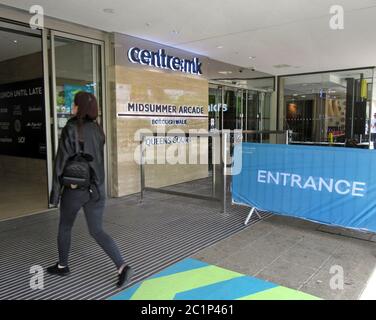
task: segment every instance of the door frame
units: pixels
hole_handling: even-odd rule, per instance
[[[111,116],[107,116],[107,99],[109,96],[107,89],[107,76],[106,71],[107,59],[110,54],[108,51],[108,32],[101,31],[93,28],[77,25],[70,22],[60,20],[49,17],[45,19],[45,27],[39,29],[41,32],[41,40],[44,93],[46,148],[46,173],[48,186],[46,191],[48,199],[52,186],[53,172],[53,158],[54,154],[53,141],[53,132],[52,127],[54,123],[52,112],[52,89],[57,90],[51,86],[51,74],[52,70],[50,48],[51,50],[51,32],[64,37],[101,45],[100,46],[101,57],[100,64],[102,87],[102,122],[103,128],[106,134],[110,127],[109,120]],[[0,17],[0,21],[11,24],[18,25],[30,28],[29,19],[30,21],[30,14],[16,9],[0,5],[1,10]],[[109,148],[105,145],[105,166],[106,196],[108,188],[108,176],[110,168],[108,166],[108,157]],[[52,209],[48,200],[44,209],[38,212],[32,214],[40,213]]]
[[[53,162],[52,141],[51,120],[52,122],[51,113],[51,107],[50,100],[51,102],[50,85],[50,69],[48,47],[49,44],[48,39],[48,29],[42,29],[42,47],[43,67],[44,89],[45,120],[46,147],[47,159],[46,158],[47,164],[47,193],[48,191],[47,200],[48,198],[47,208],[50,208],[51,206],[49,202],[49,195],[51,191],[52,187],[53,173]]]
[[[101,124],[105,133],[107,134],[107,128],[106,85],[105,62],[105,41],[98,40],[65,32],[62,31],[50,30],[49,38],[48,40],[47,29],[45,32],[46,43],[44,48],[47,52],[49,43],[51,48],[49,60],[51,69],[51,81],[49,83],[52,89],[52,94],[48,93],[48,104],[50,121],[48,123],[53,126],[54,130],[45,134],[49,134],[49,139],[47,149],[50,153],[48,157],[48,162],[49,190],[51,193],[52,185],[52,178],[53,170],[52,165],[54,156],[56,156],[58,145],[57,113],[56,106],[56,99],[57,95],[56,90],[56,68],[55,45],[55,37],[58,37],[98,45],[100,49],[100,68],[101,92],[102,96],[99,102],[101,106]],[[107,197],[108,183],[108,157],[107,146],[105,145],[104,155],[105,177],[105,193]],[[49,79],[49,76],[45,74],[45,78]],[[48,52],[46,54],[48,58]]]
[[[250,92],[258,92],[259,94],[264,93],[264,94],[268,92],[268,90],[255,88],[250,88],[252,87],[247,88],[243,86],[233,84],[218,82],[220,81],[209,81],[209,88],[217,89],[221,91],[221,102],[223,106],[224,102],[224,94],[227,89],[231,89],[235,91],[235,96],[237,99],[239,90],[242,92],[241,99],[242,97],[242,103],[241,101],[242,106],[241,119],[242,117],[241,124],[241,130],[247,130],[247,120],[246,122],[246,126],[244,126],[244,121],[248,116],[248,97]],[[260,105],[260,101],[257,101],[258,107],[257,113],[260,114],[260,119],[258,119],[258,129],[262,128],[262,116],[263,110],[259,110],[264,106]],[[221,113],[221,125],[220,130],[224,129],[223,128],[223,118],[224,120],[223,111],[222,107],[220,111]],[[244,99],[246,100],[244,104]],[[246,108],[244,111],[244,107]],[[244,97],[245,92],[245,99]]]

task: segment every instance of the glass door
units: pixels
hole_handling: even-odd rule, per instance
[[[0,21],[0,160],[0,172],[1,176],[0,191],[0,220],[8,219],[43,211],[47,208],[48,198],[47,155],[46,132],[46,117],[44,70],[42,32],[38,30],[33,30],[26,26]]]
[[[223,112],[227,110],[227,108],[223,103],[223,92],[222,87],[214,85],[210,85],[209,88],[209,104],[208,108],[209,120],[209,131],[221,130],[223,125]]]
[[[54,140],[55,150],[57,150],[57,146],[61,131],[67,121],[72,115],[72,107],[75,94],[80,91],[84,91],[92,93],[97,97],[99,106],[101,106],[103,93],[102,84],[102,47],[101,43],[79,37],[72,36],[52,31],[51,36],[52,73],[53,91],[53,102],[54,130]],[[100,107],[99,114],[99,122],[103,123],[102,118],[103,113]]]
[[[270,92],[260,92],[258,93],[259,97],[259,104],[260,108],[259,125],[260,130],[265,131],[270,131],[271,125],[271,101],[272,97]],[[262,142],[270,142],[270,134],[263,134],[262,137]]]
[[[89,92],[95,95],[98,101],[99,109],[99,115],[98,122],[102,125],[105,132],[105,114],[101,108],[104,104],[103,57],[103,42],[54,31],[51,31],[51,61],[52,95],[51,114],[53,117],[53,123],[51,128],[54,153],[54,157],[58,147],[59,138],[62,130],[68,120],[72,115],[73,103],[75,94],[80,91],[84,91]]]
[[[244,122],[244,128],[247,130],[260,130],[260,119],[259,96],[257,92],[248,90],[245,94],[246,98],[246,106]]]
[[[258,93],[255,91],[246,90],[244,94],[245,101],[244,120],[244,130],[252,130],[256,131],[260,130],[260,110]],[[245,140],[252,142],[257,140],[259,136],[256,134],[245,134]]]
[[[270,130],[270,118],[271,96],[271,92],[266,92],[254,90],[246,90],[244,94],[245,103],[244,104],[244,117],[243,126],[244,130],[265,131]],[[246,134],[245,137],[246,141],[256,141],[260,142],[265,141],[269,139],[269,135],[265,134]]]
[[[243,96],[243,90],[229,87],[224,87],[224,103],[227,107],[227,111],[223,113],[223,129],[233,130],[238,129],[243,129],[243,105],[244,101]]]

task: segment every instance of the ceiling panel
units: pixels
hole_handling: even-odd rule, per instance
[[[192,0],[188,1],[176,0],[145,0],[136,2],[127,0],[85,0],[75,1],[39,0],[38,4],[43,6],[47,15],[110,32],[115,31],[170,45],[200,54],[206,55],[214,59],[248,68],[253,66],[257,70],[274,74],[298,73],[340,68],[347,68],[376,65],[376,41],[373,29],[376,16],[376,0],[335,0],[295,0]],[[345,10],[345,29],[334,31],[329,28],[330,13],[329,9],[332,4],[342,5]],[[0,0],[3,4],[28,10],[35,0]],[[106,13],[103,9],[112,9],[114,13]],[[250,56],[257,57],[251,60]]]

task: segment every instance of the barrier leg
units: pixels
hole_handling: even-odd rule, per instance
[[[145,181],[144,162],[143,148],[144,140],[144,136],[141,137],[140,148],[140,186],[141,184],[140,198],[139,202],[141,203],[143,202],[145,185]]]
[[[222,211],[225,215],[226,214],[227,204],[227,135],[225,132],[222,136],[221,150],[221,154],[222,164],[221,162],[222,168],[222,173],[221,173],[223,177],[222,180],[223,185],[222,186]]]
[[[254,206],[250,211],[250,213],[248,215],[244,224],[247,225],[253,214],[253,213],[257,213],[256,214],[259,219],[261,219],[261,217],[256,208]]]

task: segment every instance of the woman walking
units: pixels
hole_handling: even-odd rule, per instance
[[[102,230],[102,221],[105,204],[104,167],[104,152],[105,136],[103,130],[96,121],[98,114],[98,104],[94,95],[86,92],[80,92],[75,95],[73,110],[73,116],[63,128],[56,157],[52,191],[50,197],[50,203],[56,206],[60,203],[60,217],[58,237],[59,262],[47,269],[48,273],[62,276],[70,273],[68,262],[71,240],[71,231],[78,211],[83,207],[90,234],[112,260],[118,269],[118,287],[129,283],[132,273],[131,267],[125,264],[120,252],[112,238]],[[78,154],[86,158],[90,173],[89,183],[83,185],[75,184],[75,180],[71,181],[65,177],[67,167]]]

